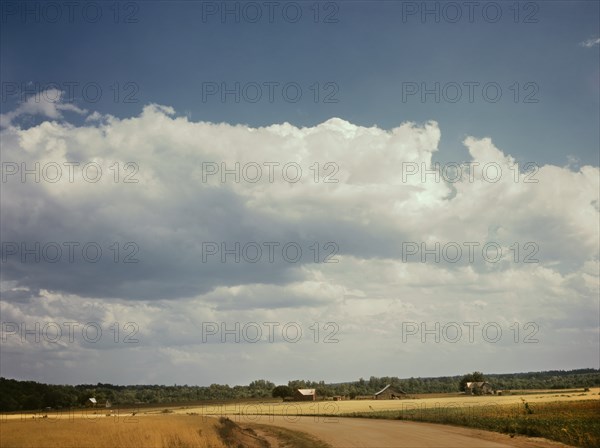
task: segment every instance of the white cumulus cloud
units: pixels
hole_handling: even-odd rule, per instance
[[[554,368],[564,354],[565,368],[598,364],[597,336],[599,167],[517,166],[509,148],[498,148],[489,136],[469,136],[463,141],[471,160],[460,167],[461,179],[447,173],[450,167],[430,168],[441,137],[438,123],[401,123],[391,130],[359,126],[335,117],[315,126],[301,128],[285,123],[257,128],[223,123],[193,122],[166,106],[148,105],[139,116],[122,119],[95,113],[81,126],[50,120],[26,129],[15,125],[2,129],[2,316],[7,322],[98,322],[112,338],[111,324],[137,323],[139,343],[132,346],[77,341],[66,345],[33,345],[13,338],[3,351],[2,375],[17,376],[32,372],[46,380],[61,381],[65,360],[82,376],[72,381],[98,382],[98,358],[108,365],[126,365],[121,371],[102,369],[103,381],[188,383],[245,382],[248,375],[282,380],[298,376],[339,380],[374,374],[365,367],[376,363],[386,375],[450,374],[446,361],[470,367],[474,356],[490,370],[503,371]],[[424,344],[418,339],[403,341],[403,322],[457,323],[493,321],[505,331],[500,343]],[[202,322],[240,323],[298,322],[305,338],[294,346],[279,337],[271,343],[235,344],[202,341]],[[21,113],[36,113],[55,120],[65,110],[84,113],[74,105],[25,103],[4,116],[10,122]],[[514,323],[538,325],[535,363],[526,364],[533,346],[512,343]],[[94,263],[85,258],[81,248],[92,243],[101,248],[102,256]],[[320,338],[330,335],[337,344],[314,344],[316,322]],[[244,364],[238,372],[227,369],[233,356]],[[50,261],[58,245],[63,251],[58,263]],[[305,365],[309,357],[319,363],[318,371]],[[190,367],[173,374],[170,363]],[[71,262],[65,243],[76,244]],[[36,242],[40,244],[40,261],[35,259]]]

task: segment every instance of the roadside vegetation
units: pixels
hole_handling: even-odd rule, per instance
[[[354,412],[340,415],[350,417],[394,419],[456,425],[510,434],[511,436],[520,435],[545,438],[574,446],[589,448],[600,447],[600,396],[598,400],[542,402],[529,402],[522,398],[520,404],[495,406],[461,407],[454,406],[433,408],[406,408],[399,411]]]

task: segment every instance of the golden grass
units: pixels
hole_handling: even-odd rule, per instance
[[[283,415],[293,422],[297,415],[315,416],[315,422],[333,422],[342,415],[364,413],[374,417],[379,413],[399,411],[406,415],[415,413],[435,414],[435,410],[452,410],[469,408],[469,415],[490,415],[497,411],[502,411],[511,405],[516,409],[523,406],[522,398],[532,405],[547,403],[600,400],[600,388],[593,388],[588,392],[574,391],[528,391],[522,395],[484,396],[434,396],[402,400],[362,400],[279,403],[265,402],[232,402],[220,405],[172,407],[166,413],[164,406],[139,410],[132,416],[132,410],[114,410],[114,415],[106,418],[104,410],[81,410],[59,413],[48,412],[47,418],[40,418],[42,414],[26,413],[4,414],[0,416],[0,448],[17,447],[42,448],[67,448],[71,447],[110,448],[130,447],[145,448],[157,447],[176,448],[198,447],[203,448],[225,448],[216,431],[217,419],[207,417],[229,416],[236,423],[243,415],[254,415],[244,422],[269,425],[271,415]],[[528,420],[537,419],[537,414]]]
[[[453,395],[444,397],[436,396],[425,398],[394,400],[361,400],[302,402],[282,403],[255,403],[234,402],[221,405],[213,405],[193,407],[183,410],[174,409],[175,413],[197,412],[202,415],[211,416],[260,415],[258,416],[281,415],[287,416],[291,419],[299,415],[314,415],[323,418],[334,418],[342,414],[361,412],[399,411],[413,409],[461,408],[465,407],[472,408],[485,407],[489,409],[495,407],[501,407],[509,405],[520,405],[522,396],[517,394],[498,396],[459,396]],[[592,388],[587,392],[583,392],[579,389],[575,391],[562,391],[555,393],[544,391],[528,391],[523,396],[529,403],[542,403],[562,401],[600,400],[600,388]],[[257,419],[256,423],[269,423],[268,417]]]
[[[524,399],[519,405],[506,405],[494,407],[466,408],[449,408],[409,409],[401,411],[361,412],[353,413],[347,415],[354,417],[408,420],[464,426],[506,433],[513,435],[518,434],[535,437],[541,437],[576,446],[588,448],[600,447],[600,400],[590,400],[543,402],[531,403]]]
[[[145,448],[226,448],[216,433],[217,420],[195,416],[173,415],[161,415],[127,419],[112,417],[99,417],[95,419],[59,419],[3,420],[0,424],[0,447],[5,448],[76,448],[118,448],[122,447]]]

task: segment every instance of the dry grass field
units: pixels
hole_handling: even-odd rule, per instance
[[[459,425],[519,434],[539,435],[579,446],[591,446],[600,441],[595,434],[600,418],[600,387],[586,391],[579,390],[563,391],[523,391],[519,394],[498,396],[459,396],[455,394],[426,396],[402,400],[363,400],[300,402],[233,402],[217,405],[143,408],[134,413],[131,409],[114,409],[112,415],[101,409],[78,410],[70,412],[40,414],[36,413],[5,414],[0,417],[0,448],[25,447],[35,448],[104,447],[224,448],[228,445],[223,443],[219,417],[227,416],[235,423],[266,425],[273,421],[273,416],[282,416],[291,423],[300,416],[310,416],[314,424],[335,422],[341,417],[362,417],[415,420]],[[528,414],[525,401],[532,412]]]
[[[260,448],[281,448],[285,447],[308,448],[330,448],[327,444],[308,434],[294,430],[263,425],[238,424],[225,417],[217,419],[198,415],[182,415],[162,410],[159,415],[155,414],[129,415],[125,418],[91,413],[83,417],[79,414],[73,418],[64,414],[38,418],[37,417],[4,419],[0,421],[0,448],[176,448],[225,448],[229,447]]]
[[[422,394],[420,398],[397,400],[359,400],[335,401],[261,403],[257,402],[248,403],[240,402],[176,409],[172,411],[183,414],[193,412],[208,416],[262,415],[266,416],[256,423],[268,423],[268,415],[280,415],[287,416],[291,420],[297,415],[319,416],[319,420],[355,413],[362,413],[388,411],[411,411],[415,409],[440,409],[467,408],[475,409],[482,408],[491,409],[495,407],[521,406],[523,398],[532,403],[542,403],[566,401],[593,400],[600,400],[600,388],[592,388],[586,392],[580,389],[572,391],[525,391],[521,394],[497,396],[493,395],[483,396],[458,396],[452,393],[445,396],[439,394],[429,397]]]
[[[111,417],[98,418],[54,419],[50,418],[30,419],[13,419],[3,420],[0,424],[0,448],[104,448],[110,447],[155,448],[226,448],[217,434],[218,420],[184,415],[161,415],[127,419]]]

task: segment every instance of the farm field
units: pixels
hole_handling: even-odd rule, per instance
[[[69,419],[65,418],[55,419],[51,418],[19,419],[4,420],[0,424],[0,448],[106,448],[110,447],[155,448],[175,448],[188,447],[211,448],[226,448],[217,434],[218,420],[179,416],[175,418],[166,415],[127,419],[114,417]]]
[[[219,419],[195,415],[189,416],[162,411],[159,415],[154,414],[130,415],[90,414],[83,418],[66,418],[62,415],[36,417],[3,419],[0,423],[0,448],[226,448],[230,447],[261,448],[297,447],[302,448],[330,448],[330,446],[313,436],[291,428],[279,428],[263,425],[240,425],[225,417]]]
[[[580,389],[550,393],[553,391],[527,391],[522,395],[518,394],[498,396],[459,396],[452,394],[445,396],[437,394],[431,398],[421,394],[422,398],[395,400],[362,400],[299,402],[281,402],[277,403],[269,402],[233,402],[215,405],[186,407],[172,410],[177,413],[186,413],[195,412],[204,415],[277,415],[287,416],[291,419],[298,415],[316,415],[322,418],[352,414],[385,411],[411,411],[415,409],[466,408],[478,409],[482,407],[491,408],[499,406],[522,406],[521,398],[525,398],[528,402],[533,403],[590,400],[600,401],[600,388],[592,388],[586,392]],[[158,409],[150,412],[160,412]]]
[[[586,393],[581,389],[555,391],[549,390],[540,390],[514,391],[511,395],[495,396],[469,396],[453,394],[420,394],[420,398],[396,400],[366,400],[283,402],[270,399],[262,401],[250,400],[229,401],[204,405],[156,405],[152,406],[115,408],[112,412],[122,419],[131,419],[131,413],[136,411],[136,416],[147,416],[161,414],[166,412],[186,415],[193,414],[206,416],[263,415],[279,415],[286,416],[290,419],[299,415],[316,415],[324,418],[364,412],[397,411],[413,412],[415,409],[466,408],[478,409],[484,407],[491,408],[497,406],[522,406],[522,398],[531,403],[540,403],[570,401],[600,400],[600,388],[591,388]],[[46,413],[50,419],[94,419],[105,414],[104,409],[80,409],[80,410]],[[0,421],[16,419],[29,419],[35,416],[40,417],[43,413],[25,412],[1,414]]]
[[[574,446],[591,447],[600,445],[600,387],[584,392],[580,389],[567,391],[527,391],[522,395],[484,396],[457,396],[453,394],[401,400],[361,400],[302,402],[242,401],[202,406],[150,407],[139,409],[128,408],[114,409],[111,413],[104,409],[91,409],[63,412],[3,414],[0,418],[0,447],[161,447],[194,447],[219,448],[228,446],[219,435],[219,417],[225,417],[241,428],[236,429],[247,447],[257,434],[263,440],[256,446],[328,446],[313,439],[305,439],[298,435],[304,433],[335,446],[412,446],[443,446],[430,444],[433,436],[464,446],[484,446],[559,446],[547,441],[522,436],[541,437]],[[279,444],[279,437],[287,437],[287,442]],[[354,439],[359,445],[347,444]],[[275,426],[280,433],[272,433]],[[303,440],[299,444],[289,440]],[[488,433],[493,430],[501,434]]]

